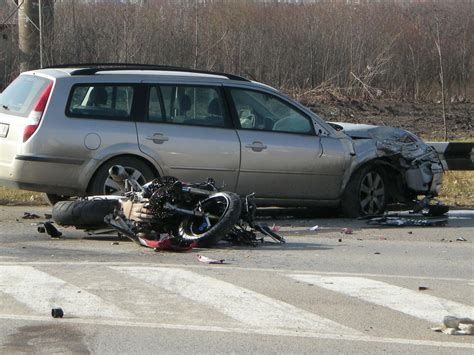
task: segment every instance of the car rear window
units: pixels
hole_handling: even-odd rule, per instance
[[[16,116],[27,117],[39,99],[44,90],[52,80],[32,75],[21,75],[8,86],[0,96],[0,112]]]
[[[67,116],[104,119],[126,119],[130,117],[131,113],[132,105],[134,94],[134,87],[127,85],[102,85],[80,84],[73,87],[71,93],[67,109]]]

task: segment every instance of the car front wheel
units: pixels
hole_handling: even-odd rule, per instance
[[[355,172],[348,183],[342,200],[342,210],[345,216],[352,217],[358,217],[370,215],[377,215],[383,213],[385,210],[387,202],[387,185],[382,170],[376,166],[372,165],[368,165]]]

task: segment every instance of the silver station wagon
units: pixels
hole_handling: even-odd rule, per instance
[[[357,216],[381,213],[390,202],[410,203],[420,195],[436,196],[441,186],[443,170],[436,152],[411,133],[397,128],[375,126],[327,123],[308,109],[269,86],[232,75],[161,66],[87,66],[79,67],[62,66],[23,73],[7,87],[0,97],[0,185],[45,192],[52,203],[68,196],[117,193],[125,188],[109,177],[108,170],[112,165],[121,164],[135,177],[144,182],[156,176],[173,176],[189,182],[201,181],[211,177],[226,189],[243,195],[255,192],[260,205],[299,206],[340,206],[347,216]]]

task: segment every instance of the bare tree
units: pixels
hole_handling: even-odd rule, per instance
[[[439,18],[436,15],[435,19],[436,23],[436,32],[435,43],[437,50],[439,61],[439,74],[441,89],[441,94],[442,112],[443,116],[444,134],[444,140],[447,141],[447,125],[446,121],[445,98],[444,76],[443,63],[443,59],[440,38]]]
[[[293,3],[234,0],[192,1],[151,0],[136,4],[105,1],[89,2],[74,0],[55,1],[54,20],[49,23],[45,18],[42,25],[51,29],[44,41],[44,64],[80,62],[135,62],[164,64],[231,72],[252,78],[286,90],[298,89],[307,92],[324,87],[352,96],[376,96],[381,92],[388,97],[415,100],[435,100],[439,92],[440,66],[443,67],[442,91],[446,98],[456,95],[468,98],[473,91],[472,68],[473,45],[472,36],[474,32],[472,2],[462,1],[445,3],[428,1],[422,3],[372,2],[356,5],[343,2]],[[11,68],[19,51],[12,48],[8,57],[1,56],[0,65]],[[439,19],[437,35],[434,19],[435,9]]]

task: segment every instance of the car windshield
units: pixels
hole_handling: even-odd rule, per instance
[[[30,75],[21,75],[10,84],[0,96],[0,113],[4,113],[17,116],[27,117],[31,111],[34,105],[38,100],[45,88],[50,82],[50,80],[41,77]]]

